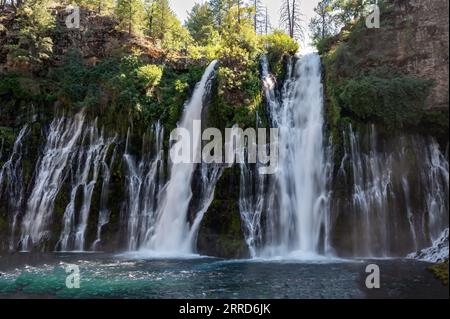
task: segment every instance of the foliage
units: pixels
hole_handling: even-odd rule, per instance
[[[426,96],[428,96],[431,85],[430,81],[403,75],[388,77],[380,77],[373,74],[343,81],[339,89],[341,92],[339,96],[339,101],[342,107],[347,110],[359,119],[363,121],[380,121],[389,128],[400,128],[411,125],[417,125],[421,118],[421,113],[424,109]]]
[[[148,91],[152,89],[159,84],[160,81],[163,73],[163,70],[161,66],[153,65],[145,65],[140,67],[139,67],[137,71],[137,77],[141,83]]]
[[[17,12],[17,22],[18,28],[17,43],[9,46],[8,58],[11,63],[16,65],[31,68],[33,71],[39,69],[43,63],[51,57],[53,48],[53,41],[50,34],[54,26],[54,18],[49,9],[49,0],[30,0],[22,5]]]
[[[367,0],[334,0],[334,5],[335,9],[338,13],[337,14],[338,21],[343,25],[349,25],[363,16],[364,11],[367,4]]]
[[[339,22],[338,16],[336,13],[336,0],[321,0],[317,5],[314,10],[316,14],[311,20],[309,27],[312,33],[312,38],[315,45],[319,47],[319,52],[321,51],[319,46],[322,46],[327,39],[336,34],[339,30],[341,26]]]
[[[443,263],[437,264],[430,267],[429,266],[429,270],[433,273],[435,277],[441,281],[444,285],[448,286],[449,284],[449,264],[448,260]]]
[[[142,0],[118,0],[117,5],[115,9],[115,13],[119,21],[119,28],[126,30],[129,34],[133,33],[137,34],[141,34],[143,30],[145,21],[144,8]]]
[[[269,63],[271,65],[273,74],[278,78],[282,78],[282,76],[284,69],[284,64],[286,56],[291,56],[298,52],[299,48],[298,43],[291,38],[281,30],[275,30],[273,34],[263,37],[264,41],[268,55]]]
[[[155,42],[159,46],[167,50],[184,50],[192,41],[188,31],[181,24],[171,9],[168,0],[145,0],[146,26],[146,34],[150,36]]]
[[[221,50],[222,49],[220,44],[219,43],[217,44],[213,44],[205,46],[192,45],[188,47],[187,52],[188,50],[188,57],[191,59],[197,60],[206,59],[210,61],[217,59]]]
[[[186,23],[186,26],[190,33],[193,39],[200,45],[205,46],[213,43],[217,41],[219,34],[216,30],[214,24],[214,20],[213,13],[211,9],[209,4],[207,2],[203,4],[195,4],[188,16]]]
[[[95,11],[100,14],[108,14],[112,13],[113,9],[115,8],[116,2],[115,0],[72,0],[68,2],[71,3],[79,5],[77,6],[82,6],[86,8],[88,8]]]

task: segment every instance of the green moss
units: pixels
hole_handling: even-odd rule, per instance
[[[448,259],[446,262],[432,266],[428,269],[434,274],[435,277],[441,281],[444,285],[448,286],[449,282],[449,264]]]

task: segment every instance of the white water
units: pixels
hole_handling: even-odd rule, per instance
[[[252,230],[247,238],[252,254],[265,257],[302,255],[307,256],[315,255],[318,251],[321,237],[321,229],[326,226],[328,215],[327,168],[323,135],[324,124],[323,119],[323,89],[321,81],[321,64],[319,56],[315,54],[309,54],[296,62],[290,61],[288,65],[287,79],[280,94],[276,94],[276,84],[274,78],[268,72],[267,60],[263,60],[263,72],[265,92],[269,114],[273,126],[280,129],[280,156],[279,167],[274,179],[273,193],[267,200],[267,215],[265,236],[263,247],[255,254],[252,244],[258,232],[260,201],[257,196],[254,222],[249,222]],[[244,181],[240,186],[245,188],[247,183],[252,181]]]
[[[97,251],[102,243],[102,231],[103,227],[109,223],[111,211],[108,205],[109,194],[109,190],[111,175],[111,170],[114,163],[115,162],[117,147],[114,147],[113,153],[110,162],[102,161],[102,188],[100,198],[100,209],[97,223],[97,227],[96,238],[91,248],[92,251]]]
[[[173,164],[170,168],[170,178],[162,191],[157,211],[157,217],[152,234],[143,248],[156,252],[162,252],[172,254],[188,254],[192,252],[193,246],[192,240],[193,238],[188,220],[188,210],[192,195],[191,183],[197,164]],[[201,120],[203,105],[203,101],[205,94],[209,88],[209,81],[216,67],[217,61],[213,61],[208,67],[203,75],[201,80],[197,85],[192,97],[185,107],[182,119],[179,126],[188,130],[191,134],[193,147],[191,153],[196,155],[201,145],[201,132],[194,132],[193,125],[195,120]]]
[[[25,194],[25,188],[23,178],[22,166],[23,148],[23,141],[29,132],[28,125],[25,125],[19,133],[14,144],[12,152],[8,160],[4,164],[0,170],[0,199],[2,198],[3,190],[3,184],[6,184],[5,190],[4,199],[8,204],[8,208],[11,222],[10,229],[11,232],[9,246],[10,251],[15,249],[15,235],[18,217],[21,212]]]
[[[435,263],[440,263],[444,262],[449,259],[449,228],[446,228],[441,234],[438,239],[434,241],[432,246],[422,250],[418,252],[412,253],[407,256],[407,258],[415,259],[428,262]]]
[[[82,132],[84,125],[84,114],[80,113],[71,119],[65,117],[57,118],[51,123],[45,148],[37,166],[37,171],[33,188],[28,200],[26,212],[22,221],[21,240],[22,251],[26,251],[40,244],[42,240],[49,238],[51,234],[48,226],[53,214],[55,200],[60,190],[66,175],[68,165],[72,162],[74,153],[74,148]]]
[[[362,137],[349,126],[348,133],[344,132],[345,152],[339,175],[348,178],[352,188],[349,205],[341,208],[338,213],[347,221],[344,227],[348,229],[348,235],[352,240],[351,255],[363,257],[382,257],[395,256],[404,251],[410,251],[429,246],[438,238],[444,228],[448,227],[448,193],[449,177],[448,162],[440,151],[437,142],[431,138],[405,135],[389,136],[389,143],[382,139],[377,132],[375,126],[370,125],[366,134]],[[344,167],[347,160],[351,171],[346,172]]]
[[[148,145],[147,136],[144,135],[142,149],[142,159],[138,162],[130,153],[128,145],[129,143],[127,137],[127,145],[124,159],[128,171],[126,181],[128,198],[126,207],[128,214],[127,228],[128,250],[133,251],[137,249],[147,241],[149,235],[151,235],[156,218],[157,198],[163,184],[164,162],[164,151],[163,147],[164,129],[158,122],[152,129],[153,140],[151,142],[154,146],[154,150],[148,150]]]
[[[57,250],[66,251],[72,250],[81,251],[85,251],[85,238],[91,204],[94,188],[97,183],[101,168],[106,166],[106,158],[109,148],[115,139],[107,139],[103,133],[98,130],[95,124],[85,128],[82,137],[81,144],[76,153],[73,160],[75,165],[72,174],[70,199],[63,216],[63,229],[58,242],[56,246]],[[77,196],[81,190],[82,196],[81,207],[76,207]]]

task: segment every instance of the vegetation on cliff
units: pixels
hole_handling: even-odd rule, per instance
[[[409,16],[404,17],[406,11],[399,2],[388,0],[379,2],[381,12],[380,29],[369,29],[366,25],[366,14],[364,1],[355,0],[349,1],[321,0],[315,10],[317,15],[311,22],[310,26],[313,33],[313,39],[322,57],[324,68],[324,81],[326,97],[327,124],[336,146],[335,162],[340,163],[342,154],[339,147],[343,141],[342,131],[346,129],[348,123],[359,124],[376,123],[380,129],[388,131],[409,131],[430,134],[436,137],[445,145],[448,141],[448,107],[438,108],[432,105],[431,92],[437,83],[429,78],[417,75],[410,71],[411,67],[405,67],[407,61],[393,58],[388,55],[399,50],[399,43],[380,43],[389,37],[395,39],[399,32],[406,34],[413,32],[411,24],[404,24],[403,20],[410,20]],[[392,49],[385,49],[391,45]]]

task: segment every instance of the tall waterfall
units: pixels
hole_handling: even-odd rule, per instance
[[[25,187],[23,179],[22,163],[23,151],[23,140],[28,135],[29,131],[28,125],[25,125],[19,133],[14,144],[12,152],[8,160],[4,164],[0,170],[0,199],[2,199],[3,190],[4,192],[3,199],[8,203],[8,207],[10,218],[10,228],[11,232],[10,236],[9,249],[14,251],[15,245],[15,236],[17,221],[22,209],[23,203],[25,199]],[[6,184],[5,190],[2,186]]]
[[[22,250],[26,251],[30,249],[34,246],[39,245],[43,239],[47,239],[51,235],[48,226],[53,214],[55,200],[62,186],[67,170],[68,165],[72,162],[74,153],[73,150],[82,132],[84,125],[84,114],[80,113],[72,119],[65,117],[57,118],[51,123],[46,145],[44,149],[42,157],[39,161],[36,174],[33,188],[28,200],[25,216],[22,221],[22,225],[21,240]]]
[[[280,129],[280,157],[278,171],[272,179],[271,195],[266,200],[267,213],[263,240],[255,238],[260,234],[262,201],[260,179],[253,174],[246,172],[246,167],[242,167],[241,192],[247,192],[248,184],[256,182],[256,188],[252,193],[255,201],[250,209],[252,213],[248,215],[249,205],[243,200],[249,196],[241,196],[241,211],[244,221],[253,218],[247,223],[247,239],[252,255],[268,256],[309,255],[317,253],[328,215],[327,166],[325,155],[323,132],[324,127],[323,112],[323,89],[321,81],[321,65],[319,55],[309,54],[297,61],[291,60],[288,65],[287,79],[280,93],[277,93],[275,80],[269,72],[267,59],[263,59],[262,68],[265,93],[269,116],[273,126]],[[254,245],[254,241],[262,241],[262,246],[257,253]]]
[[[185,164],[173,163],[170,167],[170,176],[168,181],[160,195],[160,201],[158,205],[156,220],[151,235],[146,243],[145,248],[158,252],[173,254],[178,254],[191,253],[193,244],[190,239],[194,238],[190,232],[190,226],[188,220],[188,211],[192,196],[192,190],[191,185],[194,173],[197,165],[193,163]],[[190,133],[192,145],[191,153],[196,155],[201,146],[201,132],[194,132],[193,125],[195,120],[201,120],[204,96],[210,86],[210,79],[215,70],[217,61],[213,61],[207,68],[196,88],[190,100],[185,106],[184,112],[179,127],[187,129]],[[177,147],[176,143],[173,147]]]

